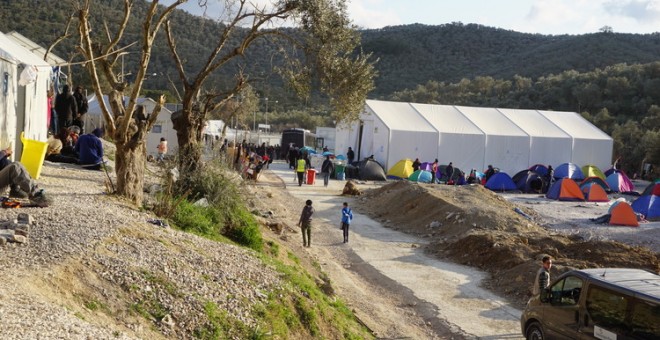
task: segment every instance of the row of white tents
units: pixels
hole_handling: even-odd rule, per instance
[[[418,159],[423,162],[432,162],[436,157],[442,165],[450,162],[462,169],[484,169],[490,164],[506,172],[512,172],[538,164],[560,164],[568,162],[579,164],[592,164],[602,168],[609,168],[612,159],[613,139],[575,112],[485,108],[367,100],[359,121],[348,126],[338,126],[336,132],[336,154],[345,153],[348,147],[352,147],[358,160],[371,155],[387,169],[403,158]]]

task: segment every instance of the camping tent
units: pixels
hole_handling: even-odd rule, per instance
[[[413,173],[412,160],[408,159],[403,159],[399,161],[387,171],[387,176],[390,178],[401,179],[405,179],[409,178],[412,173]]]
[[[639,225],[636,215],[632,208],[628,203],[621,201],[614,203],[611,208],[610,206],[609,213],[611,214],[609,224],[613,225],[630,226],[638,227]]]
[[[0,76],[2,80],[0,87],[0,147],[5,148],[12,145],[14,150],[13,155],[17,160],[21,158],[23,146],[20,137],[21,132],[25,132],[25,138],[40,141],[47,141],[47,91],[50,85],[52,70],[49,64],[2,33],[0,33]]]
[[[580,187],[583,193],[586,201],[593,202],[609,202],[609,198],[607,194],[603,188],[598,184],[594,182],[591,182],[581,186]]]
[[[607,176],[606,181],[612,192],[623,192],[621,193],[630,192],[634,192],[634,186],[630,180],[625,174],[624,172],[618,170],[613,172]]]
[[[176,131],[173,126],[171,118],[172,112],[162,106],[157,119],[147,137],[147,154],[156,155],[159,142],[161,137],[168,141],[168,153],[173,155],[178,149],[178,140]],[[85,130],[89,132],[98,127],[105,127],[105,121],[102,115],[100,104],[95,95],[91,95],[88,99],[89,108],[85,118]],[[141,97],[137,99],[137,105],[143,105],[147,114],[152,113],[157,103],[153,99]],[[103,98],[105,105],[109,108],[108,96],[104,94]],[[123,100],[128,103],[128,96]]]
[[[591,183],[593,183],[597,184],[602,187],[602,189],[606,192],[610,192],[611,190],[609,186],[605,180],[600,178],[601,177],[589,177],[585,179],[580,183],[580,187],[582,188],[587,185]]]
[[[369,158],[365,158],[357,163],[359,178],[362,180],[385,181],[387,179],[385,171],[381,164],[374,160]]]
[[[432,175],[431,172],[424,170],[418,170],[413,172],[408,179],[408,180],[417,182],[430,183],[431,183],[432,179]]]
[[[438,169],[436,173],[436,177],[438,180],[445,181],[445,182],[449,180],[448,176],[446,176],[446,169],[448,165],[444,164],[438,166]],[[465,173],[460,169],[456,167],[454,167],[454,168],[451,180],[457,181],[460,177],[464,177]]]
[[[606,175],[597,167],[594,165],[586,165],[581,168],[583,174],[585,178],[592,177],[598,177],[604,180],[606,179]]]
[[[529,170],[533,171],[544,177],[547,175],[548,171],[548,167],[542,164],[536,164],[529,167]]]
[[[504,172],[498,172],[490,177],[488,181],[486,182],[485,187],[491,190],[496,191],[507,191],[518,190],[516,185],[508,174]]]
[[[545,180],[543,176],[533,171],[529,170],[523,170],[514,175],[512,179],[518,189],[525,193],[541,193],[545,185]]]
[[[645,189],[642,193],[642,195],[649,195],[655,192],[658,192],[657,196],[658,195],[660,195],[660,180],[658,180],[658,181],[650,183]]]
[[[576,182],[569,178],[563,178],[554,182],[547,192],[546,197],[552,199],[563,201],[584,201],[584,195],[580,189]]]
[[[644,194],[638,198],[632,203],[632,207],[634,211],[643,215],[649,220],[654,221],[660,220],[660,183],[655,183],[649,192]]]
[[[422,162],[420,166],[420,170],[432,171],[433,165],[433,163],[431,162]]]
[[[554,171],[554,178],[557,179],[566,178],[570,178],[576,181],[582,181],[585,177],[580,168],[580,167],[575,164],[571,163],[564,163],[556,167]]]

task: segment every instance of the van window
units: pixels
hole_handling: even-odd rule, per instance
[[[636,338],[645,339],[660,339],[660,305],[654,304],[644,301],[636,301],[632,313],[632,333]]]
[[[581,290],[583,283],[581,279],[577,277],[573,276],[569,276],[554,284],[551,288],[551,303],[554,305],[575,305],[578,303]]]
[[[618,293],[593,285],[591,285],[589,291],[586,302],[586,309],[594,324],[622,334],[626,334],[625,317],[629,298]]]

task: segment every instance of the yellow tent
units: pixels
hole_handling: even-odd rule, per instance
[[[387,177],[393,176],[402,179],[407,179],[413,173],[413,169],[412,165],[413,161],[409,159],[402,159],[389,169],[387,173]]]
[[[593,165],[586,165],[581,168],[581,169],[585,178],[594,177],[598,177],[604,180],[607,179],[605,175],[597,166]]]

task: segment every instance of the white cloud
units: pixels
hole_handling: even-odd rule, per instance
[[[355,25],[365,28],[375,28],[394,25],[399,25],[404,24],[393,8],[384,8],[382,0],[351,0],[348,4],[347,8],[349,16]]]
[[[607,12],[615,16],[619,16],[631,18],[643,24],[651,24],[660,22],[660,0],[646,0],[642,1],[638,0],[633,0],[631,1],[610,1],[604,4],[603,7]]]

